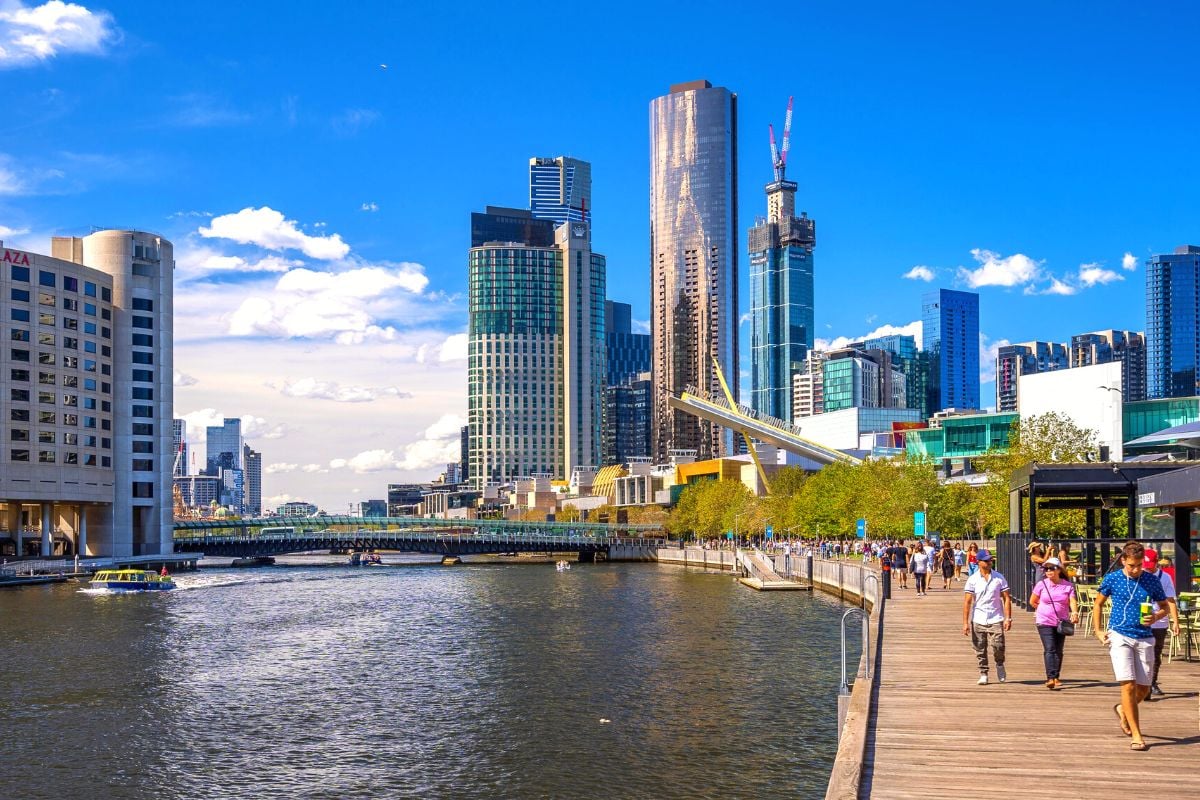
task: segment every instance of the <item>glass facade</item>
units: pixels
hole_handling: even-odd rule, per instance
[[[1001,450],[1007,448],[1013,423],[1020,419],[1017,413],[997,413],[991,414],[956,416],[943,419],[940,427],[905,431],[906,454],[911,458],[971,458],[984,455],[993,448]]]
[[[605,301],[605,332],[607,347],[607,385],[616,386],[650,370],[651,337],[647,334],[637,334],[632,332],[631,305],[612,301]],[[640,455],[649,455],[648,451]]]
[[[652,384],[647,371],[639,379],[628,381],[618,385],[606,387],[603,435],[603,464],[624,464],[636,457],[648,457],[650,452],[650,424],[652,393]]]
[[[978,409],[980,404],[979,355],[979,294],[942,289],[924,295],[922,303],[923,344],[929,360],[929,371],[926,389],[926,413],[931,414],[944,409]]]
[[[571,221],[591,224],[592,211],[591,198],[591,166],[588,162],[566,157],[530,159],[530,211],[533,217],[552,221],[557,224]]]
[[[776,221],[763,220],[748,232],[752,338],[751,407],[758,412],[786,420],[793,419],[792,376],[803,368],[806,355],[813,346],[814,310],[813,249],[815,245],[815,224],[805,216]],[[768,191],[794,192],[795,183],[779,182],[768,186]]]
[[[1122,407],[1122,440],[1126,443],[1136,439],[1184,424],[1200,421],[1200,397],[1188,397],[1186,398],[1149,400],[1138,402],[1124,403]]]
[[[671,449],[695,449],[700,460],[733,452],[732,435],[718,427],[668,407],[668,397],[692,388],[714,396],[722,393],[712,362],[717,360],[736,397],[739,371],[738,346],[737,105],[736,95],[725,88],[714,88],[706,80],[672,86],[670,93],[650,101],[650,239],[652,370],[654,376],[653,457],[665,462]]]
[[[1146,346],[1147,398],[1190,397],[1200,393],[1196,361],[1200,353],[1200,247],[1188,245],[1177,248],[1174,254],[1152,256],[1146,263],[1146,293],[1147,315]]]
[[[469,253],[468,444],[470,481],[478,488],[538,474],[566,478],[573,467],[599,464],[605,362],[604,331],[605,258],[590,251],[585,223],[569,223],[558,226],[555,246],[493,245],[472,248]]]
[[[925,411],[925,397],[928,367],[928,361],[922,358],[913,336],[900,334],[893,334],[884,336],[866,339],[859,346],[867,350],[876,349],[888,352],[892,358],[892,363],[904,374],[905,390],[904,407],[920,410],[922,417],[928,417],[930,412]]]

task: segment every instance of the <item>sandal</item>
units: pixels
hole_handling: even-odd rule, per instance
[[[1128,736],[1132,736],[1132,731],[1127,722],[1121,707],[1120,703],[1113,705],[1113,709],[1117,716],[1123,733]]]
[[[1131,743],[1130,749],[1134,751],[1139,751],[1139,752],[1148,750],[1148,747],[1145,742],[1140,742],[1136,741]]]

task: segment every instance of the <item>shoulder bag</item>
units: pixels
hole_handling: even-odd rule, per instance
[[[1056,632],[1064,636],[1072,636],[1075,632],[1075,625],[1069,619],[1063,619],[1058,617],[1056,604],[1055,606],[1051,591],[1048,585],[1047,589],[1047,598],[1050,602],[1056,618],[1057,619]],[[1048,581],[1044,579],[1042,583],[1048,584]]]

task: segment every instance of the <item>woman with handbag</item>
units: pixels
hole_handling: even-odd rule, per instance
[[[1057,557],[1049,557],[1042,563],[1043,579],[1035,586],[1029,602],[1036,611],[1035,621],[1043,646],[1047,689],[1058,690],[1061,686],[1060,676],[1065,638],[1074,634],[1074,626],[1079,620],[1078,601],[1074,585],[1067,579],[1060,561]]]

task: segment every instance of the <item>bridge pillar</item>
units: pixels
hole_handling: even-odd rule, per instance
[[[595,551],[580,551],[578,555],[578,563],[595,563],[597,559]]]
[[[87,506],[81,505],[77,507],[78,523],[76,533],[76,554],[81,557],[87,556]]]
[[[48,503],[41,503],[41,555],[46,558],[52,554],[52,504]]]

